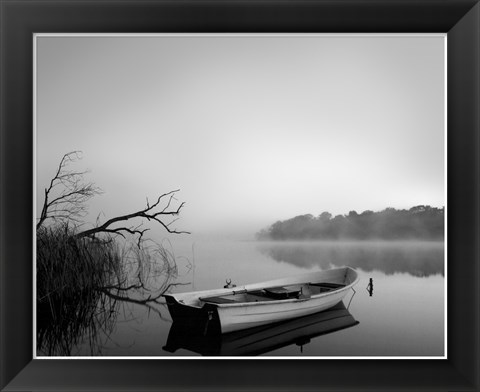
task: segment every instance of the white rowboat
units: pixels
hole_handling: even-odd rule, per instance
[[[350,267],[345,267],[324,271],[320,271],[237,287],[164,295],[173,320],[184,321],[190,319],[205,319],[205,329],[214,326],[220,329],[221,333],[225,333],[258,326],[308,315],[322,311],[334,306],[342,300],[350,289],[359,281],[358,273]]]

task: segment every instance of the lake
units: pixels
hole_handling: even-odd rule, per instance
[[[167,308],[163,305],[153,309],[138,304],[123,303],[118,306],[115,322],[108,328],[108,333],[100,332],[95,339],[87,338],[74,343],[70,355],[81,356],[97,355],[108,356],[165,356],[234,355],[350,357],[436,357],[445,355],[445,279],[443,242],[265,242],[193,239],[189,237],[181,240],[172,239],[172,250],[177,257],[178,275],[176,282],[184,284],[171,288],[175,292],[221,288],[228,279],[238,286],[307,272],[349,265],[359,271],[360,281],[339,306],[327,313],[314,315],[282,325],[254,331],[244,331],[231,336],[218,336],[192,339],[188,331],[173,327]],[[373,282],[373,292],[366,290],[371,278]]]

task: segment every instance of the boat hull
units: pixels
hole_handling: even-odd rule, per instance
[[[277,303],[263,303],[238,307],[217,307],[218,316],[222,328],[222,332],[226,333],[248,328],[251,328],[267,324],[304,316],[316,313],[330,308],[341,302],[348,291],[344,291],[332,295],[327,298],[315,298],[304,300],[294,300],[287,302],[283,300],[281,304]]]

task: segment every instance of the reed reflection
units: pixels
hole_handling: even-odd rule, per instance
[[[86,347],[90,355],[98,355],[102,353],[103,342],[108,339],[113,331],[117,319],[119,303],[118,301],[96,291],[84,291],[71,296],[51,296],[48,302],[37,302],[37,349],[39,355],[58,356],[67,356],[74,355],[76,351],[80,350],[79,347]]]

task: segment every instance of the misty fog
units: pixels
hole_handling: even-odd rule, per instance
[[[138,210],[160,194],[179,188],[178,200],[187,202],[175,227],[198,234],[250,238],[259,230],[278,221],[306,213],[317,214],[328,210],[335,216],[349,211],[380,210],[388,207],[407,208],[422,204],[444,206],[444,36],[381,36],[327,35],[293,36],[175,35],[152,37],[72,37],[66,36],[40,36],[37,41],[36,158],[37,212],[41,205],[43,192],[64,153],[76,150],[84,152],[77,168],[90,170],[88,178],[105,192],[91,200],[87,222],[94,224],[97,217],[106,218]],[[162,236],[161,230],[153,230],[154,237]]]

